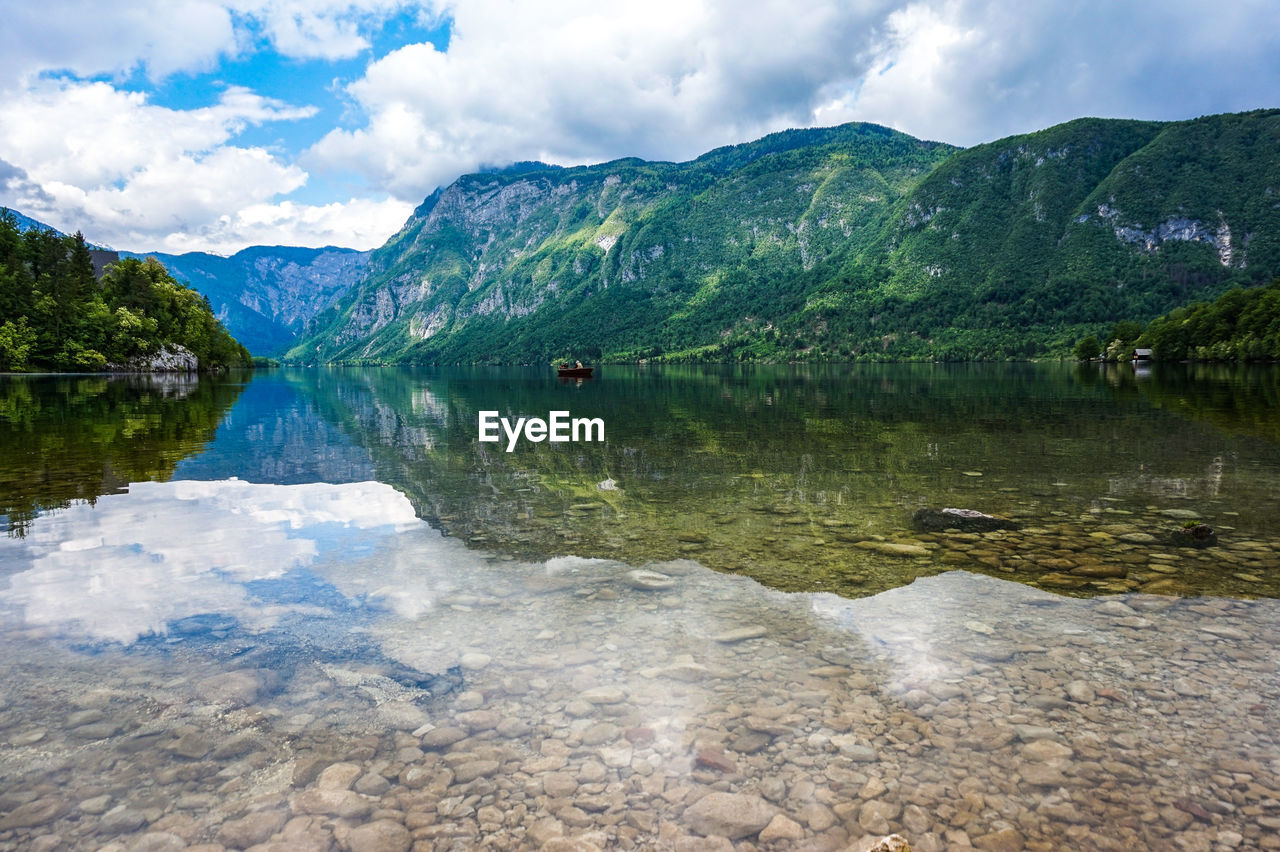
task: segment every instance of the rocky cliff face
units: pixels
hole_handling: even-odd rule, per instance
[[[199,252],[180,255],[146,253],[159,259],[174,275],[206,296],[219,320],[254,354],[272,355],[287,349],[316,316],[334,303],[365,275],[370,253],[341,248],[251,247],[227,258]]]
[[[660,188],[621,187],[620,177],[608,174],[585,174],[565,180],[559,172],[516,177],[476,177],[461,180],[440,193],[430,207],[415,214],[392,246],[379,251],[370,268],[370,281],[362,286],[332,344],[341,347],[355,347],[361,357],[375,356],[403,340],[426,340],[444,329],[465,325],[470,318],[490,316],[508,318],[528,315],[574,280],[596,271],[601,284],[607,287],[609,274],[600,261],[608,254],[602,230],[616,227],[651,203]],[[395,336],[383,334],[395,323]]]

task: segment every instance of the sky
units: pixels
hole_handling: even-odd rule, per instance
[[[6,0],[0,34],[0,203],[68,232],[81,231],[93,242],[135,251],[232,253],[249,245],[377,247],[390,237],[429,193],[465,173],[529,159],[570,166],[630,156],[677,161],[786,128],[869,120],[923,138],[968,146],[1086,116],[1171,120],[1280,105],[1280,35],[1274,0],[1240,0],[1208,6],[1183,0],[1039,0],[426,0],[57,0],[53,5]]]

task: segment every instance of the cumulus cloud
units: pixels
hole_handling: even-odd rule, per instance
[[[30,184],[40,186],[42,195],[15,193],[6,185],[1,203],[9,203],[30,215],[45,216],[54,224],[82,227],[96,240],[125,247],[138,245],[135,239],[187,232],[227,214],[298,189],[306,181],[306,172],[265,149],[228,144],[246,125],[310,116],[312,109],[295,107],[234,87],[224,92],[218,102],[202,109],[174,110],[152,104],[143,93],[122,91],[105,82],[80,83],[48,80],[0,104],[0,156],[24,166]]]
[[[611,4],[606,14],[596,2],[565,0],[534,5],[503,0],[461,0],[449,6],[451,37],[447,53],[427,44],[408,45],[376,61],[346,91],[369,118],[363,127],[333,130],[313,148],[307,161],[317,167],[356,171],[405,199],[423,196],[432,187],[476,166],[527,158],[575,164],[631,155],[654,158],[687,158],[726,142],[741,141],[781,127],[812,124],[814,108],[851,83],[869,66],[872,35],[891,4],[866,2],[855,9],[844,3],[796,4],[764,0],[747,9],[726,0],[656,2],[633,0]]]
[[[55,204],[55,199],[38,184],[30,179],[25,170],[0,158],[0,198],[15,200],[5,206],[23,209],[30,209],[38,206],[47,208]]]
[[[4,28],[0,28],[0,81],[30,81],[44,72],[69,72],[81,78],[103,75],[125,75],[139,69],[155,80],[174,73],[208,71],[224,58],[242,56],[264,44],[285,57],[334,59],[354,56],[369,47],[368,35],[385,17],[406,7],[418,7],[412,0],[125,0],[105,6],[96,0],[61,0],[55,10],[38,3],[6,4]]]
[[[909,4],[887,16],[872,69],[858,87],[822,106],[818,116],[826,123],[855,119],[877,121],[920,136],[970,145],[1087,116],[1175,120],[1206,114],[1277,106],[1276,94],[1280,89],[1280,31],[1266,23],[1275,14],[1271,4],[1254,0],[1220,6],[1207,15],[1202,5],[1187,2],[1119,4],[1098,0],[1067,4],[1027,4],[1010,0],[950,0]]]
[[[107,6],[94,0],[61,0],[56,8],[40,3],[6,3],[4,28],[0,28],[0,79],[5,84],[31,80],[43,72],[62,71],[81,76],[125,74],[138,67],[147,68],[155,78],[178,71],[208,69],[223,55],[235,52],[237,43],[233,16],[225,4],[209,0],[132,0]]]
[[[249,126],[312,117],[314,107],[290,105],[241,87],[230,87],[209,107],[181,110],[156,106],[146,94],[97,77],[125,79],[139,70],[154,80],[181,73],[203,73],[262,49],[295,59],[346,59],[370,48],[369,36],[388,16],[418,4],[395,0],[126,0],[104,14],[100,5],[72,0],[55,15],[32,3],[9,9],[0,43],[0,202],[64,228],[83,229],[97,242],[135,249],[234,251],[246,245],[270,241],[293,245],[375,247],[402,224],[413,205],[392,200],[375,187],[366,197],[311,206],[283,199],[306,183],[308,175],[290,152],[236,143],[238,135]]]
[[[182,230],[171,231],[157,239],[144,233],[133,234],[129,238],[135,245],[150,237],[148,245],[167,252],[210,251],[225,253],[232,247],[238,248],[249,245],[339,246],[364,250],[378,247],[404,224],[415,205],[393,199],[351,198],[344,202],[335,202],[323,205],[307,205],[288,201],[252,204],[208,222]]]
[[[212,152],[225,156],[224,144],[250,124],[307,117],[315,113],[313,108],[294,107],[235,86],[225,91],[214,105],[197,109],[179,110],[153,105],[144,93],[120,90],[105,82],[80,83],[65,81],[48,81],[0,104],[0,149],[11,159],[24,164],[31,177],[43,183],[60,182],[82,186],[114,184],[145,171],[155,172],[188,156]]]
[[[406,7],[418,7],[417,3],[406,0],[232,0],[229,5],[242,15],[254,21],[256,26],[278,52],[288,57],[337,59],[355,56],[370,46],[368,34],[388,16]]]

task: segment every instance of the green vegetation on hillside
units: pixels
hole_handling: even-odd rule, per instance
[[[69,238],[50,231],[20,231],[16,218],[6,210],[0,216],[0,370],[15,371],[33,370],[96,371],[156,352],[168,344],[179,344],[195,354],[202,369],[250,365],[250,354],[227,333],[214,316],[205,297],[175,281],[158,261],[127,258],[113,265],[99,281],[95,277],[89,250],[81,234]]]
[[[1152,321],[1138,340],[1139,345],[1149,346],[1157,360],[1255,361],[1280,359],[1280,278],[1267,287],[1247,289],[1233,288],[1211,303],[1199,303],[1173,311]]]
[[[1175,309],[1152,320],[1145,328],[1137,323],[1125,321],[1116,324],[1107,338],[1105,348],[1093,334],[1076,343],[1073,353],[1078,360],[1126,361],[1132,358],[1134,348],[1149,348],[1154,361],[1204,361],[1225,362],[1280,361],[1280,277],[1267,286],[1229,289],[1212,302],[1200,302]]]
[[[955,149],[871,125],[777,133],[756,142],[717,150],[683,164],[623,160],[591,167],[518,169],[466,176],[427,199],[401,231],[372,256],[369,278],[312,324],[310,338],[287,355],[291,361],[353,361],[541,363],[569,355],[591,360],[789,360],[820,355],[811,346],[832,337],[796,324],[778,333],[778,326],[804,314],[809,292],[834,264],[871,239],[893,203]]]
[[[1128,360],[1135,347],[1152,349],[1152,359],[1160,361],[1219,361],[1223,362],[1280,361],[1280,277],[1267,286],[1252,288],[1232,288],[1212,302],[1201,302],[1178,308],[1151,321],[1144,329],[1135,323],[1119,323],[1112,331],[1105,350],[1101,349],[1096,338],[1086,338],[1076,345],[1075,356],[1083,361],[1105,355],[1106,360]]]

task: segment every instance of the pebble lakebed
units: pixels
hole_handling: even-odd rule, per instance
[[[668,519],[638,533],[626,525],[612,506],[582,501],[544,518],[527,518],[513,530],[465,526],[452,516],[441,519],[444,529],[475,546],[528,555],[568,548],[585,555],[607,555],[636,562],[688,557],[721,571],[749,576],[768,586],[788,591],[827,591],[856,598],[895,588],[919,577],[956,569],[982,573],[1078,596],[1145,591],[1158,594],[1280,598],[1280,543],[1261,531],[1235,528],[1238,513],[1211,506],[1205,512],[1183,507],[1191,501],[1166,500],[1161,504],[1121,508],[1099,499],[1084,511],[1065,500],[1063,509],[1011,503],[999,514],[1015,520],[1018,528],[985,532],[912,532],[908,518],[916,507],[891,503],[874,505],[859,519],[850,511],[835,512],[830,506],[786,503],[747,506],[736,512],[707,507],[680,513],[682,529],[672,530]],[[1179,526],[1206,521],[1222,534],[1220,543],[1203,549],[1181,546],[1174,540]]]
[[[51,640],[48,629],[6,626],[0,709],[0,849],[219,850],[595,849],[861,849],[890,831],[905,835],[915,850],[1190,849],[1280,848],[1280,681],[1273,652],[1280,638],[1280,606],[1273,600],[1177,597],[1137,592],[1085,600],[956,570],[856,601],[825,594],[786,594],[679,559],[645,566],[571,558],[536,564],[490,556],[490,570],[466,572],[419,619],[390,615],[362,627],[387,656],[432,672],[459,664],[462,682],[434,699],[388,678],[378,664],[300,660],[282,672],[263,664],[267,638],[217,629],[218,657],[192,639],[134,648],[83,648]],[[919,546],[979,557],[1011,536],[994,532],[939,545],[942,535],[916,537]],[[1272,564],[1274,544],[1265,549],[1187,551],[1187,560],[1236,552],[1242,574]],[[1152,556],[1150,542],[1130,542],[1145,566],[1182,563]]]

